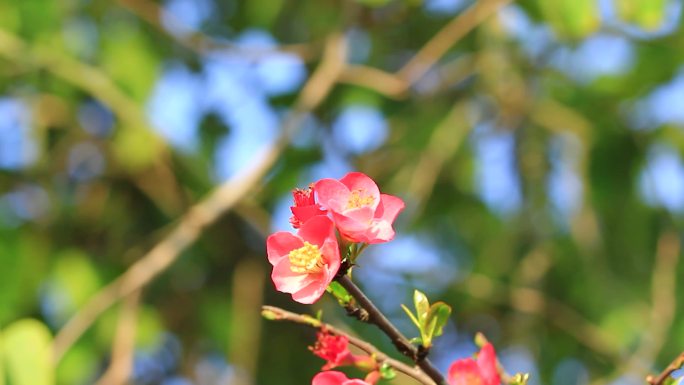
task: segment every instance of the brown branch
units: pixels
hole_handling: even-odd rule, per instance
[[[340,82],[365,87],[371,89],[392,99],[402,99],[406,97],[409,84],[399,77],[392,73],[389,73],[379,69],[367,66],[359,65],[355,65],[347,67],[340,77]]]
[[[411,359],[438,385],[444,385],[445,381],[442,375],[434,366],[426,356],[427,352],[418,348],[411,344],[407,338],[395,327],[361,290],[347,275],[341,275],[335,278],[363,308],[367,311],[369,316],[368,322],[374,324],[379,328],[388,336],[399,352]]]
[[[140,303],[141,292],[139,290],[134,292],[124,299],[122,305],[115,339],[112,350],[110,365],[102,376],[96,383],[96,385],[116,385],[125,384],[130,376],[132,367],[137,327],[137,320]]]
[[[338,33],[328,39],[321,63],[304,86],[290,114],[284,119],[280,138],[261,155],[249,169],[240,173],[217,188],[204,200],[192,207],[180,220],[178,224],[164,239],[120,276],[97,293],[74,315],[58,333],[53,344],[53,359],[56,364],[63,355],[103,312],[119,300],[142,288],[174,262],[182,252],[195,242],[206,227],[212,224],[252,191],[275,163],[288,142],[291,135],[301,124],[306,115],[318,105],[329,92],[345,65],[346,45]]]
[[[680,368],[684,366],[684,352],[683,352],[669,364],[666,369],[656,376],[650,375],[646,377],[646,381],[651,385],[662,385],[667,378],[675,371]]]
[[[460,39],[506,4],[513,0],[479,0],[465,11],[460,14],[445,26],[438,32],[420,49],[416,55],[397,72],[397,76],[412,84],[418,80]]]
[[[262,306],[262,313],[266,319],[280,321],[288,321],[306,325],[318,329],[323,329],[332,334],[346,337],[349,341],[349,343],[367,354],[374,357],[379,363],[388,365],[397,371],[413,378],[423,384],[430,385],[434,385],[434,381],[428,376],[418,367],[412,367],[402,362],[388,356],[371,344],[361,339],[351,335],[331,325],[318,320],[310,316],[293,313],[277,307],[269,306]]]

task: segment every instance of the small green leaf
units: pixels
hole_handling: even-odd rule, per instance
[[[448,320],[452,310],[450,306],[445,303],[440,301],[441,302],[437,302],[431,306],[428,318],[435,320],[434,336],[440,336],[443,332],[443,328],[446,324]]]
[[[432,338],[434,335],[435,330],[437,321],[437,318],[433,317],[434,318],[428,318],[427,323],[423,331],[421,331],[422,339],[423,340],[422,345],[426,348],[431,347],[432,343]]]
[[[396,373],[392,367],[386,363],[383,363],[379,370],[381,375],[383,379],[390,380],[396,377]]]
[[[418,290],[414,290],[414,303],[418,320],[421,322],[421,325],[425,325],[427,318],[429,312],[430,306],[428,299],[425,294]]]
[[[415,344],[422,344],[422,339],[419,337],[414,337],[409,340],[410,343]]]
[[[401,304],[402,309],[403,309],[410,318],[411,320],[416,326],[420,331],[421,327],[421,326],[418,320],[412,313],[405,305]]]
[[[353,300],[353,298],[342,285],[335,281],[334,281],[329,284],[326,290],[334,296],[338,301],[340,305],[345,306],[350,304]]]
[[[487,345],[488,341],[486,337],[481,332],[477,332],[474,339],[475,344],[480,348],[482,348],[486,343]]]

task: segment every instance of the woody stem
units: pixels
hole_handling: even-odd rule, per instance
[[[340,275],[335,278],[361,306],[368,314],[368,322],[375,325],[388,336],[399,352],[414,361],[418,367],[434,381],[437,385],[446,385],[445,381],[442,375],[434,366],[426,356],[427,354],[414,346],[409,341],[385,316],[347,275]]]

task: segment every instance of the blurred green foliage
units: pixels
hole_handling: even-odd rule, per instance
[[[378,92],[386,81],[380,76],[338,83],[270,173],[236,209],[221,218],[165,272],[144,289],[137,321],[133,383],[150,384],[184,378],[199,384],[239,383],[291,385],[308,383],[322,363],[306,350],[314,335],[297,325],[260,321],[259,306],[269,304],[312,314],[323,308],[325,321],[347,325],[388,353],[394,348],[383,336],[346,318],[332,296],[307,309],[272,289],[263,241],[291,188],[306,186],[321,169],[340,177],[340,168],[326,167],[331,158],[374,177],[384,191],[404,197],[409,205],[397,224],[398,235],[425,236],[441,256],[436,267],[418,250],[413,270],[359,260],[360,282],[407,334],[413,329],[398,305],[409,302],[415,286],[454,308],[442,337],[435,338],[434,356],[441,367],[468,352],[474,332],[481,331],[512,360],[523,349],[535,366],[510,368],[511,372],[533,370],[529,384],[585,384],[584,372],[599,384],[639,378],[666,365],[684,347],[684,267],[678,262],[683,207],[678,206],[682,173],[658,174],[674,162],[681,170],[684,146],[681,87],[672,91],[684,63],[681,0],[519,0],[486,20],[453,45],[404,95]],[[247,110],[254,134],[264,131],[259,109],[249,111],[250,91],[264,85],[251,78],[278,71],[262,64],[279,49],[297,54],[308,77],[319,63],[326,35],[345,30],[352,63],[394,73],[471,1],[361,0],[261,1],[0,0],[0,133],[0,385],[88,384],[100,377],[109,363],[121,307],[107,310],[52,370],[47,347],[69,318],[166,235],[184,212],[220,182],[221,147],[226,138],[251,137],[235,116]],[[190,98],[201,110],[189,149],[171,141],[168,131],[151,129],[155,114],[177,112],[167,122],[180,121],[186,114],[169,94],[154,114],[150,106],[158,86],[173,68],[183,68],[199,85]],[[386,138],[370,150],[352,151],[337,126],[344,111],[359,106],[379,113],[388,128]],[[216,92],[209,69],[212,58],[229,57],[219,62],[249,86],[225,85],[218,98],[233,109],[227,112],[206,100]],[[279,118],[291,107],[302,84],[279,93],[257,92],[267,112]],[[262,31],[276,43],[244,43],[249,32]],[[487,166],[500,165],[511,175],[486,174]],[[515,182],[493,185],[493,199],[484,185],[500,178]],[[482,156],[488,139],[494,138],[493,157]],[[562,370],[568,362],[580,364],[570,377]],[[559,172],[569,184],[552,185]],[[441,285],[449,268],[458,270]],[[400,375],[391,383],[411,383]]]

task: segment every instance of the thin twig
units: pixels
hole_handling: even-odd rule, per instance
[[[683,352],[669,364],[666,369],[662,371],[659,375],[655,376],[650,375],[646,377],[646,381],[651,385],[662,385],[667,378],[675,371],[679,369],[684,366],[684,352]]]
[[[460,14],[445,26],[428,41],[409,62],[396,73],[399,77],[412,84],[418,80],[460,39],[503,6],[513,0],[480,0]]]
[[[138,314],[140,303],[141,291],[137,290],[126,297],[122,303],[116,335],[113,346],[110,365],[103,375],[96,383],[96,385],[118,385],[127,383],[130,376],[133,365],[133,361]]]
[[[338,33],[328,39],[321,63],[303,88],[293,109],[283,122],[281,135],[275,143],[266,149],[265,153],[257,158],[252,167],[238,174],[217,188],[204,200],[189,209],[170,234],[120,276],[97,293],[69,320],[56,336],[53,345],[53,359],[56,364],[63,355],[101,314],[120,299],[143,287],[173,263],[183,251],[197,240],[204,229],[223,215],[245,196],[249,194],[275,163],[287,143],[291,135],[301,124],[306,115],[317,106],[330,91],[345,65],[344,61],[346,46],[344,41]]]
[[[369,316],[368,322],[374,324],[379,328],[388,336],[399,352],[411,359],[438,385],[444,385],[445,381],[441,373],[434,366],[426,356],[426,352],[421,351],[413,345],[408,340],[384,315],[361,290],[347,275],[341,275],[335,278],[363,308],[368,312]]]
[[[262,306],[262,313],[268,320],[289,321],[306,325],[318,329],[323,329],[332,334],[346,337],[349,341],[349,343],[369,355],[374,357],[380,364],[385,363],[397,371],[415,379],[422,384],[434,385],[434,381],[428,376],[418,367],[412,367],[402,362],[388,356],[371,344],[361,339],[351,335],[331,325],[318,320],[310,316],[293,313],[277,307],[269,306]]]

